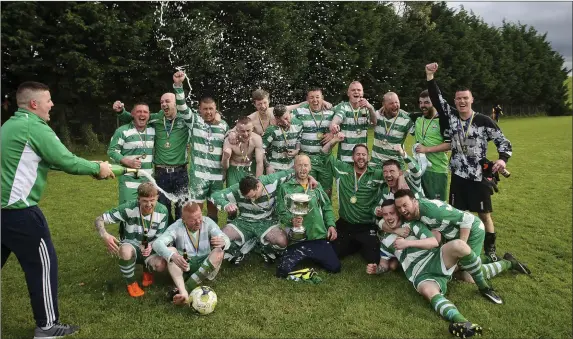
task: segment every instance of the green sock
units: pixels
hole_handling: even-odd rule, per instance
[[[453,303],[440,294],[436,294],[430,301],[431,307],[437,312],[445,319],[451,322],[467,322],[468,320],[461,314]]]
[[[482,272],[487,279],[490,279],[496,276],[500,273],[508,270],[511,269],[512,265],[510,261],[503,259],[499,260],[499,261],[488,264],[482,265]]]
[[[193,273],[186,283],[186,286],[189,292],[194,288],[202,283],[215,269],[213,265],[209,260],[209,258],[206,258],[197,271]]]
[[[135,258],[128,260],[119,259],[119,264],[120,270],[128,285],[136,281],[134,273],[135,271]]]
[[[471,275],[479,289],[485,289],[490,287],[488,283],[485,278],[484,274],[482,272],[482,266],[480,257],[478,256],[472,251],[467,255],[459,259],[459,263],[461,268],[466,271]]]

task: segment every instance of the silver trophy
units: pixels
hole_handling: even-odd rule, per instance
[[[299,216],[303,217],[311,211],[310,204],[311,197],[307,194],[303,193],[293,193],[285,196],[285,204],[288,210],[295,216]],[[306,231],[304,226],[298,227],[293,226],[290,233],[289,232],[289,237],[294,241],[301,241],[306,239]]]

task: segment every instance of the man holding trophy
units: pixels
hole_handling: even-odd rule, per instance
[[[310,259],[318,263],[325,269],[330,272],[336,273],[340,271],[341,264],[334,250],[329,241],[334,241],[337,237],[335,219],[330,200],[320,184],[312,190],[309,185],[309,174],[311,170],[310,158],[305,155],[298,155],[295,159],[295,176],[281,185],[278,192],[276,210],[282,224],[291,226],[288,233],[289,245],[278,263],[276,275],[282,278],[288,277],[294,280],[298,280],[297,272],[293,272],[294,268],[304,259]],[[311,272],[306,276],[315,282],[319,280]]]

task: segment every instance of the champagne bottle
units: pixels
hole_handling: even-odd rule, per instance
[[[188,261],[188,255],[186,249],[183,249],[183,257],[185,261]]]
[[[134,173],[137,177],[139,169],[136,169],[124,167],[120,165],[112,164],[111,167],[112,172],[117,176],[119,176],[123,175],[127,173]]]
[[[142,245],[145,248],[147,248],[149,242],[148,239],[148,232],[146,229],[143,234]]]

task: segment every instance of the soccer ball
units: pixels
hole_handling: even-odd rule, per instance
[[[213,312],[217,304],[217,296],[215,292],[211,288],[207,286],[199,286],[192,290],[190,294],[191,302],[190,306],[194,310],[201,315],[205,315],[209,314]]]

